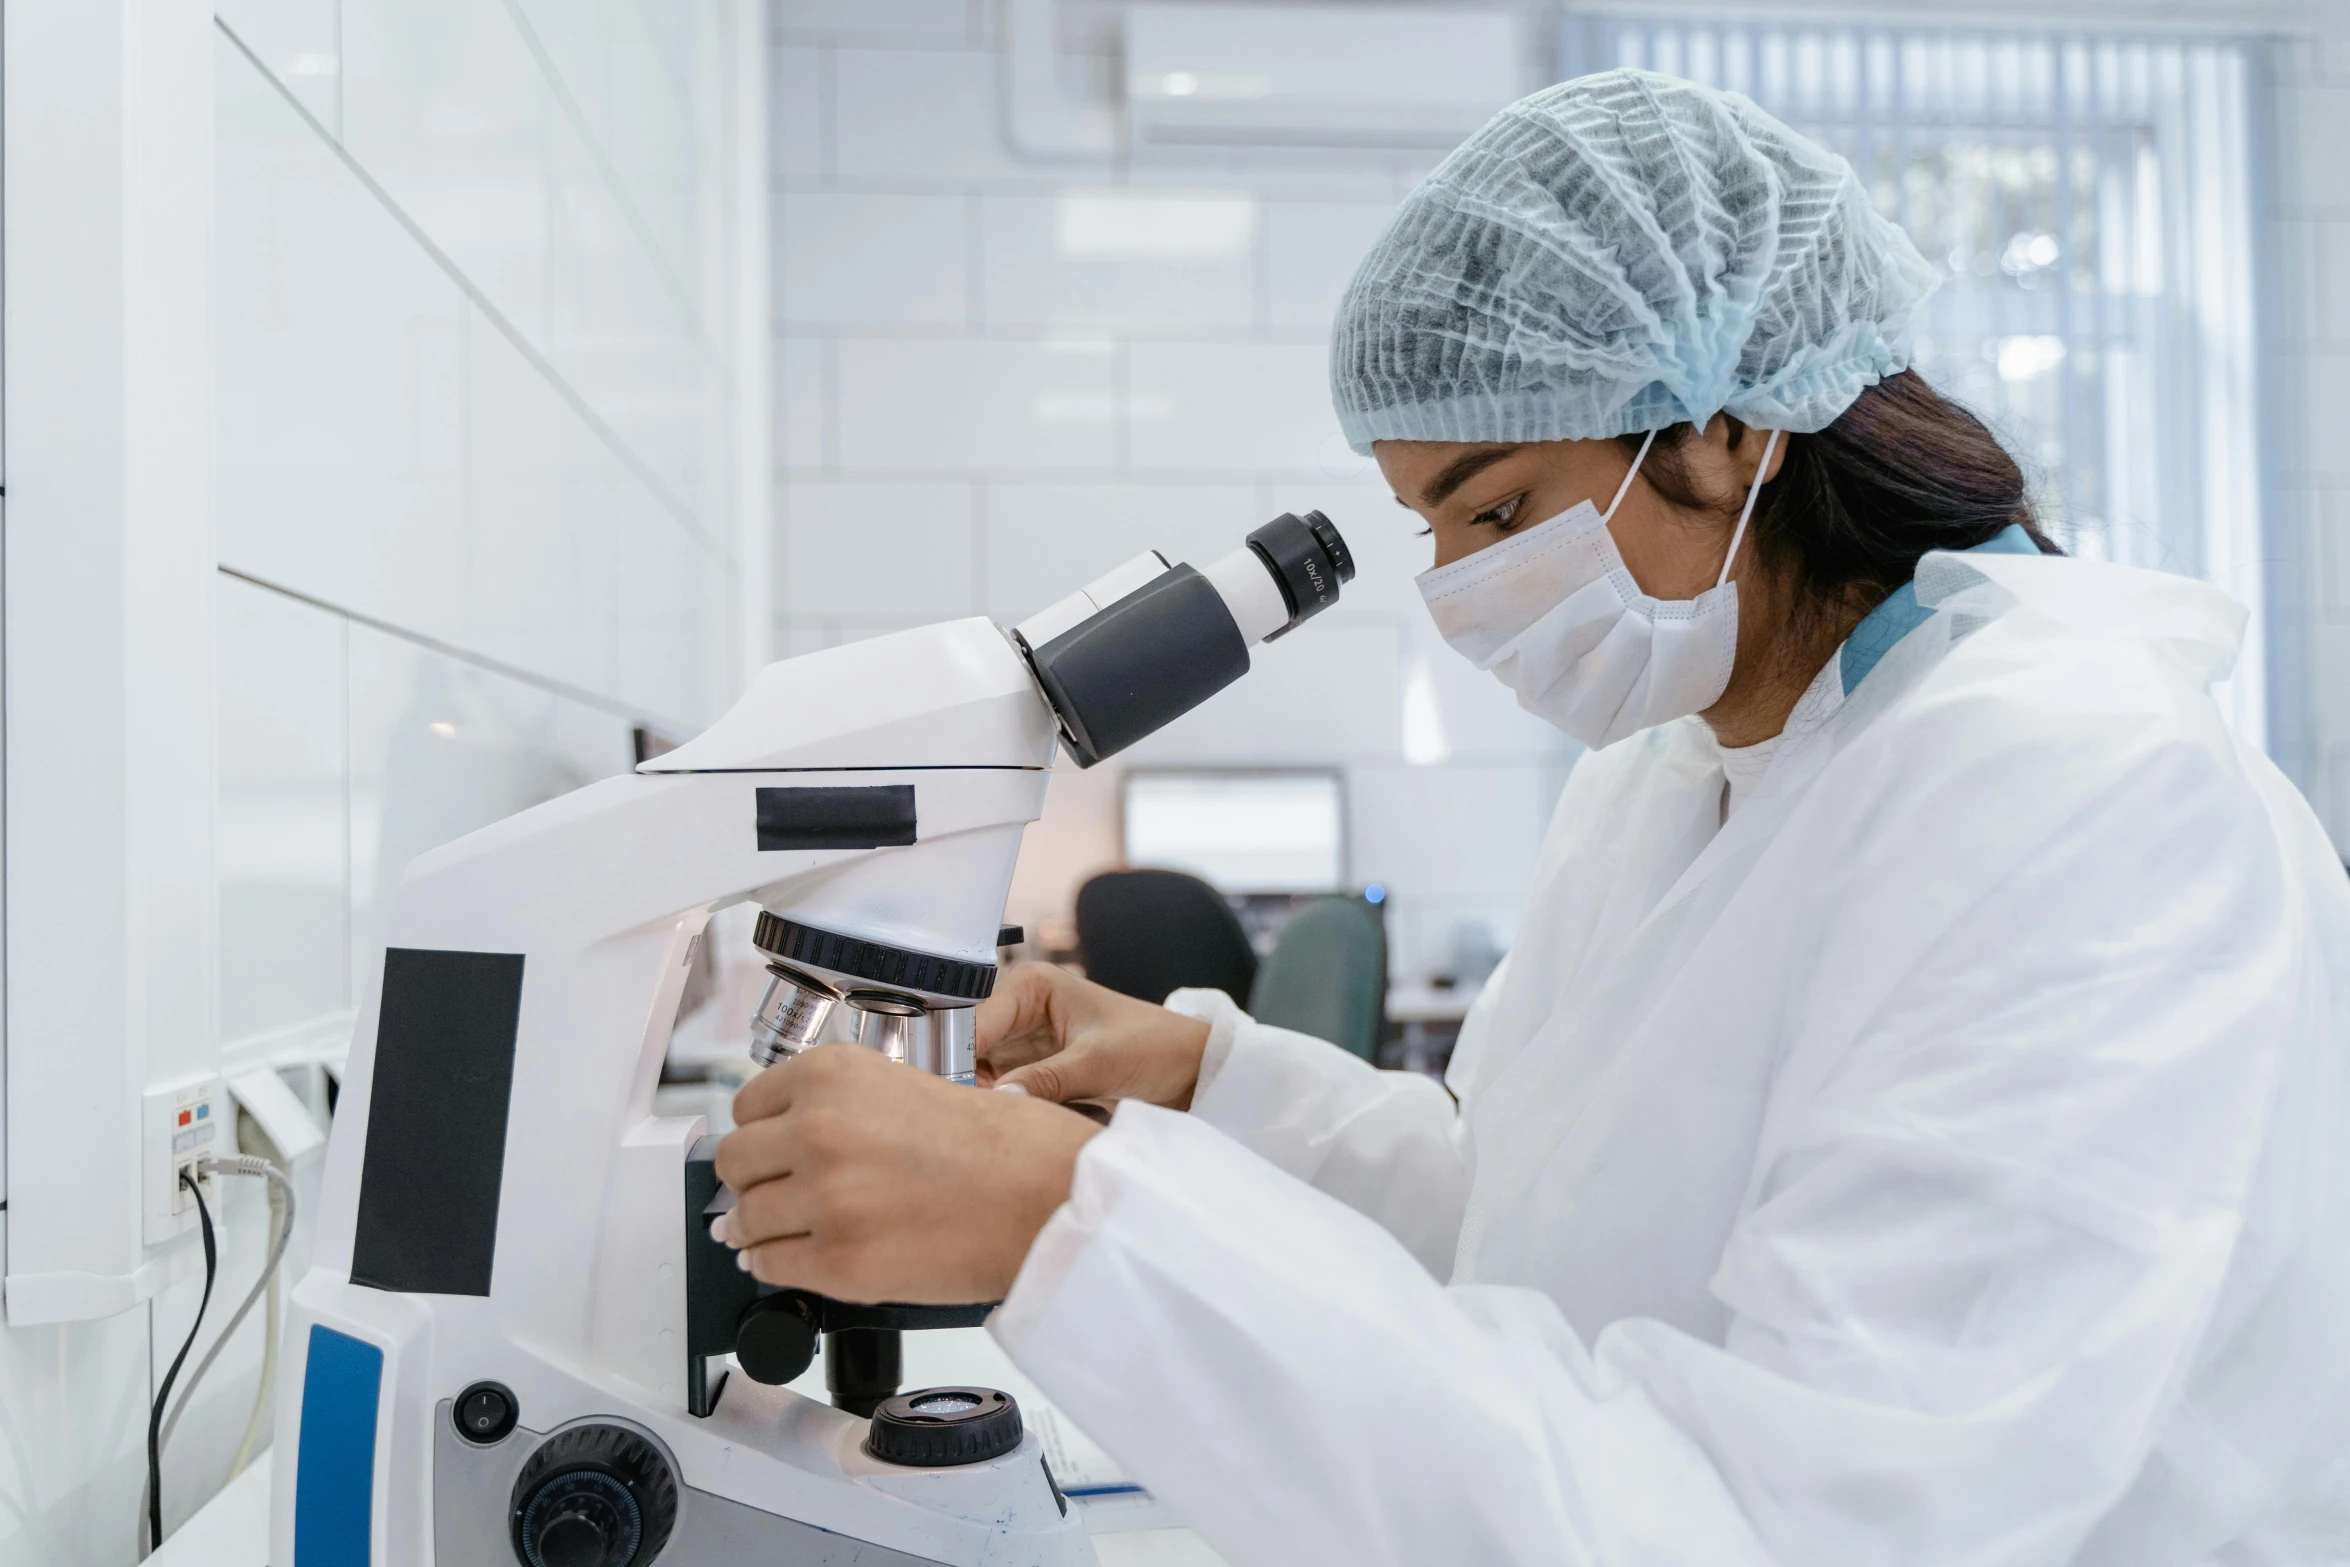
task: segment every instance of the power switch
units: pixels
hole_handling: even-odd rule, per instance
[[[474,1444],[487,1445],[502,1441],[516,1427],[518,1412],[513,1394],[501,1384],[485,1381],[468,1386],[455,1401],[454,1416],[459,1433]]]

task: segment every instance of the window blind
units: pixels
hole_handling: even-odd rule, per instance
[[[2043,520],[2073,553],[2200,576],[2226,588],[2254,611],[2245,656],[2220,696],[2241,734],[2265,738],[2254,159],[2247,117],[2259,59],[2254,41],[2224,37],[1979,29],[1854,21],[1815,22],[1582,11],[1561,19],[1558,66],[1562,78],[1617,66],[1645,67],[1737,91],[1850,159],[1876,203],[1946,275],[1916,324],[1916,368],[1987,419],[2026,466]]]

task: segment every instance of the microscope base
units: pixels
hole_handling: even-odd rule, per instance
[[[517,1567],[510,1520],[511,1498],[522,1466],[548,1434],[517,1427],[504,1441],[479,1447],[457,1435],[450,1402],[444,1401],[436,1412],[433,1464],[434,1567]],[[724,1497],[681,1485],[677,1523],[659,1559],[663,1567],[727,1567],[750,1562],[786,1562],[813,1567],[940,1567],[934,1558],[909,1555],[758,1510]],[[1016,1453],[1003,1462],[1027,1462]]]

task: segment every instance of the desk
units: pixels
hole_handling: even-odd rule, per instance
[[[147,1559],[148,1567],[267,1567],[271,1491],[272,1455],[265,1451],[202,1509],[165,1538],[164,1545]],[[1102,1567],[1225,1567],[1224,1560],[1189,1530],[1175,1527],[1134,1527],[1156,1509],[1111,1496],[1096,1503],[1080,1502]]]
[[[1401,1028],[1401,1054],[1395,1065],[1440,1078],[1461,1024],[1478,993],[1477,987],[1437,987],[1424,983],[1400,983],[1389,986],[1386,998],[1387,1019]]]

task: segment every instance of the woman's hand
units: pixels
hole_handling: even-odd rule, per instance
[[[1207,1024],[1107,989],[1050,964],[1026,963],[1009,970],[990,998],[978,1006],[976,1020],[977,1054],[982,1080],[1052,1101],[1134,1098],[1177,1110],[1189,1109],[1209,1034]]]
[[[1068,1195],[1079,1150],[1099,1129],[1083,1117],[1044,1102],[947,1083],[854,1045],[819,1046],[769,1069],[747,1083],[733,1101],[738,1127],[719,1145],[716,1172],[739,1196],[716,1233],[749,1259],[749,1270],[762,1281],[858,1303],[966,1304],[998,1301],[1008,1292],[1037,1233]]]

